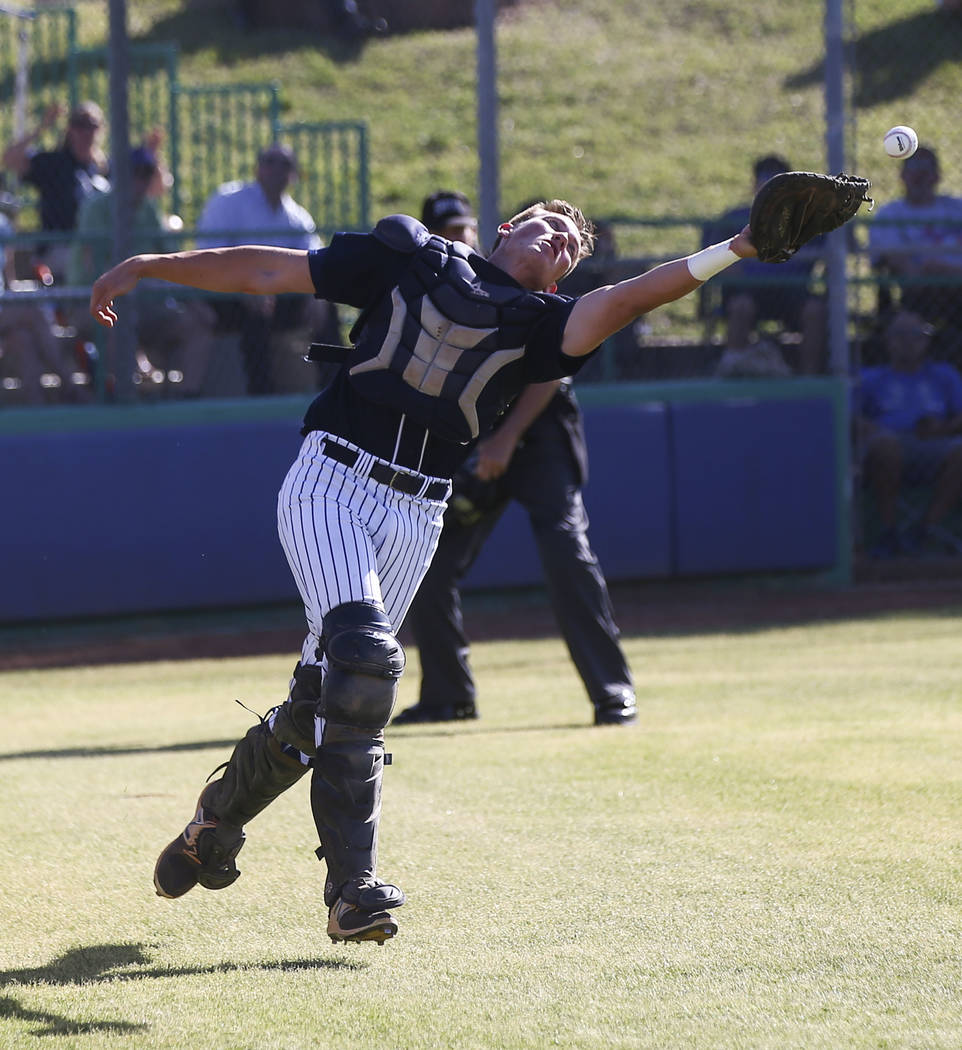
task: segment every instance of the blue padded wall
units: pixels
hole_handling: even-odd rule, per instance
[[[836,458],[832,406],[826,398],[782,400],[734,399],[714,402],[672,404],[671,418],[676,512],[676,573],[684,575],[783,569],[808,569],[832,566],[837,553],[835,470]]]
[[[0,543],[5,563],[0,599],[0,619],[11,620],[296,600],[297,594],[276,535],[276,492],[301,442],[296,425],[276,423],[238,423],[215,425],[2,436],[6,491],[18,494],[15,508],[0,517]]]
[[[0,418],[0,460],[4,465],[3,512],[0,516],[0,622],[237,606],[298,600],[276,533],[276,493],[299,447],[301,404],[261,399],[236,405],[180,404],[163,411],[135,406],[98,410],[12,411]],[[614,387],[606,401],[583,398],[591,468],[585,499],[591,521],[590,539],[609,580],[739,572],[824,569],[838,563],[839,503],[837,424],[829,381],[809,397],[797,379],[792,397],[777,396],[784,386],[735,399],[728,384],[686,384],[664,389]],[[472,588],[533,584],[541,581],[541,566],[525,513],[513,505],[499,524],[464,585]]]

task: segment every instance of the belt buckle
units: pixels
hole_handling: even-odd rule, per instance
[[[389,484],[392,489],[399,491],[407,495],[416,496],[420,495],[424,487],[425,483],[419,475],[402,470],[395,470]]]
[[[421,487],[416,476],[405,471],[396,469],[387,483],[388,487],[393,490],[401,492],[408,495],[416,495]],[[406,488],[404,486],[403,481],[407,481],[411,484]]]

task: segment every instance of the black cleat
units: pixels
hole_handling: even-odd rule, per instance
[[[628,692],[613,696],[607,697],[600,701],[594,703],[594,726],[612,725],[619,726],[632,726],[637,724],[638,718],[636,703],[634,695]]]
[[[473,701],[465,704],[450,704],[437,707],[430,707],[420,703],[407,708],[400,712],[391,722],[391,726],[398,726],[466,720],[475,720],[480,716]]]
[[[399,907],[405,903],[405,894],[396,886],[371,880],[363,880],[360,884],[346,885],[337,901],[330,908],[327,931],[333,943],[374,941],[380,945],[397,935],[399,925],[386,908]]]
[[[204,798],[213,785],[206,786],[198,801],[195,816],[180,835],[163,850],[156,863],[154,873],[154,887],[159,896],[171,899],[180,897],[198,884],[208,889],[220,889],[230,885],[241,875],[234,861],[246,838],[239,828],[226,844],[216,834],[221,822],[205,807]]]
[[[398,929],[397,923],[389,913],[385,911],[372,913],[364,912],[340,899],[330,909],[328,933],[333,943],[374,941],[381,944],[397,935]]]

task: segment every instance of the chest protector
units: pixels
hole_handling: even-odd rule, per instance
[[[482,281],[471,264],[472,253],[466,245],[431,236],[421,224],[408,216],[392,216],[379,222],[373,234],[394,248],[411,254],[411,261],[398,284],[362,315],[351,334],[353,346],[347,364],[350,383],[368,399],[398,409],[446,440],[466,443],[488,430],[519,393],[525,382],[521,365],[527,339],[535,325],[545,317],[548,296],[510,285]]]

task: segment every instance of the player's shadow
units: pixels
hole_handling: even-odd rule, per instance
[[[55,749],[38,749],[0,754],[0,762],[15,760],[34,759],[44,759],[97,758],[162,753],[171,753],[204,750],[220,750],[233,748],[237,741],[237,736],[228,739],[204,740],[156,746],[142,745],[123,746],[75,747]]]
[[[853,72],[853,101],[856,107],[869,107],[912,95],[920,83],[947,63],[957,63],[962,57],[962,15],[933,8],[923,11],[856,36],[852,44]],[[785,79],[785,86],[791,90],[824,82],[825,63],[821,61]]]
[[[36,1036],[85,1035],[97,1032],[124,1033],[144,1032],[148,1026],[126,1022],[101,1020],[78,1021],[47,1011],[31,1009],[9,996],[2,996],[0,1000],[0,1019],[10,1019],[36,1023],[40,1026],[31,1032]]]
[[[516,726],[494,725],[479,725],[473,720],[456,720],[452,722],[440,723],[423,723],[419,725],[399,726],[396,731],[399,736],[393,739],[400,739],[402,732],[404,738],[471,736],[490,734],[539,733],[563,731],[583,731],[590,726],[588,721]]]
[[[106,944],[80,947],[69,950],[45,965],[0,971],[0,990],[12,986],[42,984],[61,986],[139,980],[253,970],[276,970],[283,971],[337,969],[361,970],[362,963],[333,959],[310,959],[278,960],[259,963],[220,963],[207,966],[173,967],[154,967],[145,945],[139,944]],[[26,1007],[10,994],[0,995],[0,1020],[7,1018],[41,1024],[33,1035],[87,1034],[92,1032],[131,1033],[149,1030],[149,1025],[107,1019],[79,1021],[50,1012]]]
[[[141,945],[99,945],[86,948],[72,949],[46,965],[4,971],[0,971],[0,988],[39,983],[58,985],[76,984],[100,981],[115,977],[123,967],[144,965],[148,960]],[[27,1008],[10,994],[0,996],[0,1017],[36,1023],[41,1026],[32,1033],[37,1036],[56,1035],[78,1035],[96,1032],[129,1033],[146,1031],[146,1024],[102,1019],[79,1021],[49,1011]]]

